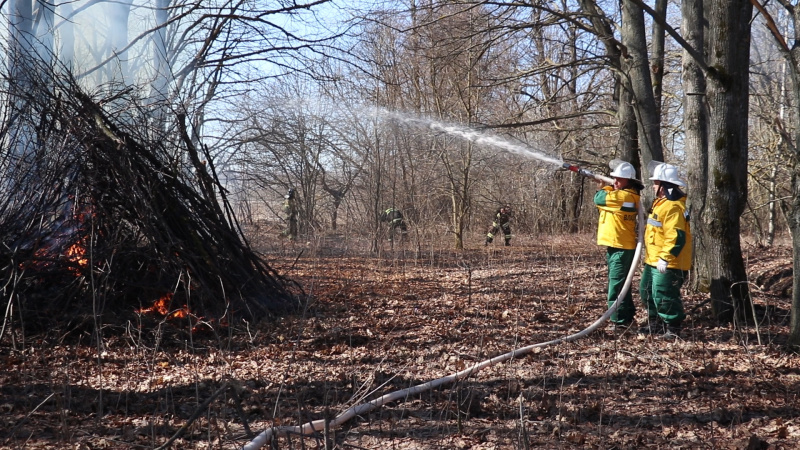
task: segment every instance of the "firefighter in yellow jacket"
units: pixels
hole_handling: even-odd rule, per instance
[[[637,179],[634,167],[628,162],[614,160],[609,165],[612,169],[610,176],[614,178],[613,186],[604,186],[594,195],[594,202],[600,213],[598,222],[597,245],[606,246],[606,260],[608,268],[608,290],[607,303],[610,308],[618,298],[633,262],[637,240],[637,215],[640,199],[639,191],[644,187]],[[635,307],[630,289],[621,299],[621,303],[610,319],[617,327],[627,327],[634,321]]]
[[[673,165],[657,162],[650,178],[654,183],[655,198],[647,220],[644,237],[646,256],[640,284],[640,295],[648,313],[648,324],[639,331],[650,334],[663,334],[668,337],[679,336],[682,322],[685,317],[680,291],[691,267],[692,257],[692,238],[686,205],[687,195],[679,188],[687,186],[679,178],[678,169]]]

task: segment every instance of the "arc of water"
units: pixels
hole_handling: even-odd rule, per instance
[[[476,144],[498,148],[511,153],[534,158],[546,163],[560,167],[564,164],[561,159],[533,149],[528,146],[515,143],[496,135],[491,134],[485,131],[445,122],[405,114],[380,108],[371,108],[372,116],[392,120],[400,123],[412,125],[443,133],[469,141]]]

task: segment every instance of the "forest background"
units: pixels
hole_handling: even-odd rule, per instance
[[[293,276],[287,254],[299,261],[332,240],[367,257],[394,257],[397,250],[418,260],[451,249],[462,253],[483,245],[482,235],[498,205],[512,205],[515,237],[540,239],[590,234],[596,225],[593,182],[559,168],[562,161],[606,174],[611,158],[632,161],[645,181],[650,161],[666,161],[681,166],[688,182],[696,260],[689,292],[706,297],[714,325],[753,326],[757,320],[742,241],[765,250],[788,240],[794,268],[800,263],[800,201],[797,157],[800,60],[795,49],[797,5],[789,1],[670,1],[390,2],[153,2],[64,2],[13,0],[4,3],[2,147],[2,212],[5,316],[0,336],[10,361],[32,346],[29,340],[59,322],[72,334],[87,332],[99,357],[105,350],[107,328],[127,323],[120,311],[144,311],[158,300],[215,330],[239,331],[255,321],[303,309],[312,296]],[[785,333],[788,349],[800,342],[800,270],[784,269],[793,278]],[[388,207],[401,208],[410,228],[401,249],[387,243],[380,213]],[[298,241],[281,241],[283,195],[291,188],[297,192]],[[26,420],[24,413],[9,428],[16,431]]]

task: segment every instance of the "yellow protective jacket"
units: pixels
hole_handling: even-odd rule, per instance
[[[692,237],[686,211],[686,195],[677,200],[669,200],[665,198],[659,198],[654,201],[652,211],[648,218],[644,236],[644,242],[646,251],[645,264],[656,266],[660,258],[668,262],[668,268],[684,270],[690,270],[692,258]]]
[[[637,238],[636,228],[638,207],[641,196],[633,189],[614,190],[612,186],[605,186],[594,195],[594,202],[600,212],[598,224],[597,241],[598,245],[630,250],[636,248]]]

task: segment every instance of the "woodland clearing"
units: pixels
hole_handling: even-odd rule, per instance
[[[335,417],[350,406],[446,375],[509,350],[579,332],[601,316],[606,306],[604,253],[587,235],[518,236],[510,247],[477,245],[460,252],[447,249],[449,242],[427,242],[417,247],[409,240],[371,254],[367,241],[335,234],[294,245],[282,240],[254,241],[271,265],[301,286],[305,294],[300,312],[273,320],[224,326],[131,312],[104,319],[98,328],[93,320],[27,336],[18,327],[0,343],[0,449],[158,448],[173,436],[172,449],[239,448],[267,428]],[[766,249],[748,245],[745,258],[751,280],[757,324],[715,325],[705,294],[684,294],[688,319],[681,339],[666,340],[605,327],[579,341],[548,347],[483,370],[468,379],[379,408],[326,433],[308,437],[280,437],[272,448],[412,449],[655,448],[791,449],[800,447],[800,357],[784,348],[789,319],[786,268],[791,276],[791,249],[785,245]],[[636,318],[641,324],[646,316],[640,307]]]

